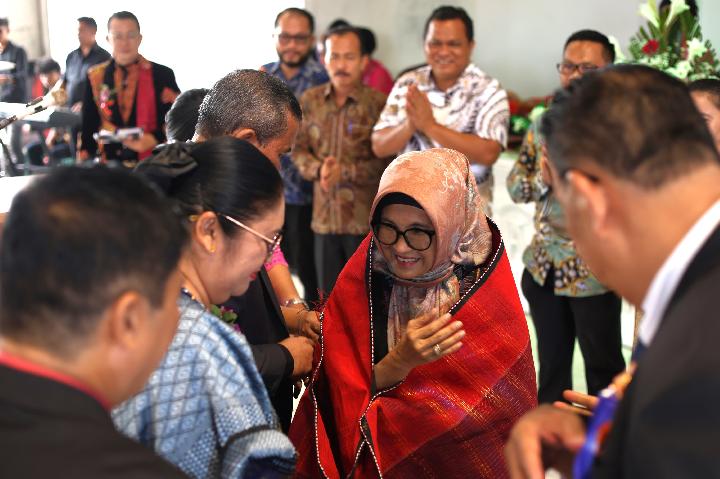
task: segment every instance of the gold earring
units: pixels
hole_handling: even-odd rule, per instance
[[[215,244],[211,245],[210,249],[210,253],[213,254],[215,253],[216,249],[215,245],[213,245]]]

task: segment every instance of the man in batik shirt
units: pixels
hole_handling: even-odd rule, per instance
[[[509,111],[507,95],[498,82],[469,61],[474,47],[472,21],[463,8],[444,6],[436,9],[426,23],[424,36],[427,65],[403,74],[395,84],[373,134],[373,150],[379,156],[390,156],[409,151],[440,147],[454,149],[468,156],[482,196],[488,206],[492,198],[492,166],[507,143]]]
[[[543,139],[538,135],[539,118],[531,126],[525,138],[517,160],[507,179],[508,190],[513,201],[523,203],[536,202],[535,224],[536,232],[523,257],[525,268],[522,279],[522,290],[529,304],[538,339],[539,366],[539,402],[551,402],[562,399],[563,390],[572,389],[572,360],[576,336],[584,358],[588,392],[594,395],[612,381],[613,377],[624,369],[620,325],[621,299],[598,281],[575,251],[575,247],[566,230],[560,205],[553,194],[544,168]],[[614,61],[614,49],[604,34],[584,29],[571,35],[566,43],[562,61],[558,66],[562,88],[567,88],[571,81],[585,73],[608,65]]]
[[[385,95],[362,84],[362,75],[369,56],[363,53],[359,32],[351,27],[341,27],[330,32],[326,40],[325,62],[332,81],[306,91],[301,100],[304,115],[303,122],[293,153],[293,160],[303,177],[314,182],[312,229],[314,233],[316,269],[321,290],[329,294],[340,272],[369,231],[368,220],[371,205],[386,161],[375,156],[371,150],[370,135],[385,102]]]

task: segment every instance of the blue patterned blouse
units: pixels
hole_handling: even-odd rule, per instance
[[[197,478],[285,477],[294,471],[295,451],[289,439],[280,431],[277,419],[245,338],[184,293],[179,300],[180,318],[176,334],[166,355],[141,392],[113,411],[113,420],[121,432],[147,446],[191,476]]]

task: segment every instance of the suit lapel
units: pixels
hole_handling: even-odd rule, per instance
[[[668,317],[673,309],[680,301],[694,283],[711,271],[720,267],[720,226],[718,226],[706,241],[698,253],[693,259],[684,274],[669,303],[663,318]]]

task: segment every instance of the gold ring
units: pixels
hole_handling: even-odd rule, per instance
[[[442,350],[439,344],[435,344],[433,348],[433,350],[436,355],[436,356],[440,356],[442,354]]]

